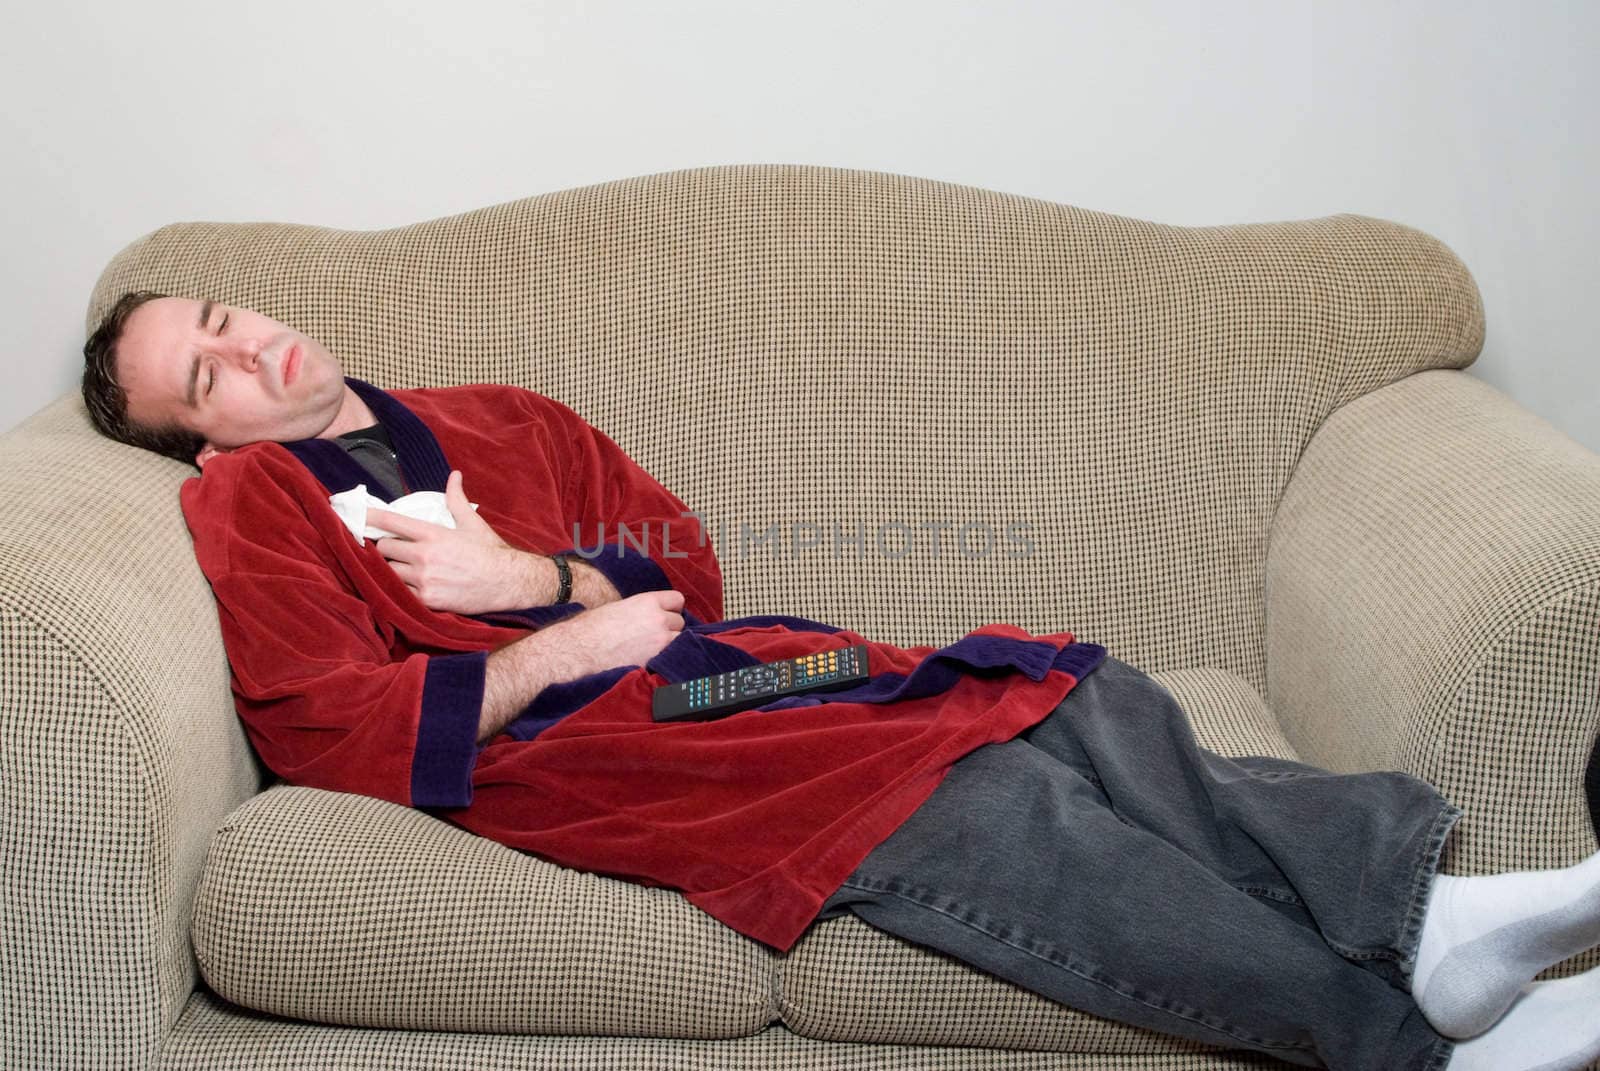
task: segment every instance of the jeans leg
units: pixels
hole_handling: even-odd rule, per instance
[[[1098,786],[1107,805],[1122,819],[1159,836],[1238,889],[1271,902],[1287,916],[1315,927],[1331,948],[1408,991],[1430,885],[1447,835],[1460,815],[1430,784],[1397,771],[1338,775],[1308,765],[1267,757],[1227,758],[1198,747],[1186,716],[1172,695],[1148,675],[1109,657],[1054,713],[1022,737]]]
[[[1112,1019],[1213,1044],[1254,1049],[1297,1064],[1338,1068],[1439,1068],[1448,1060],[1450,1045],[1430,1029],[1407,993],[1338,954],[1306,919],[1292,917],[1270,899],[1247,892],[1159,833],[1141,828],[1123,811],[1140,809],[1036,743],[1019,740],[983,748],[957,763],[927,803],[871,854],[824,908],[823,917],[848,910],[880,929],[934,948],[1060,1002]],[[1165,796],[1171,771],[1158,761],[1140,795]],[[1413,814],[1409,820],[1433,831],[1449,811],[1441,800],[1434,812]],[[1189,824],[1227,821],[1206,804]],[[1181,787],[1208,774],[1178,769]],[[1145,732],[1144,750],[1165,750]],[[1233,834],[1216,834],[1217,843],[1232,843]],[[1301,837],[1316,842],[1319,829]]]

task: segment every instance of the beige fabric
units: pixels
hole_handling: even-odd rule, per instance
[[[193,936],[204,975],[216,993],[238,1004],[288,1017],[349,1025],[437,1030],[710,1038],[754,1034],[780,1017],[798,1033],[829,1040],[1144,1053],[1202,1048],[1076,1012],[845,919],[817,928],[784,958],[723,928],[675,895],[565,869],[477,838],[419,812],[359,796],[278,786],[255,798],[228,818],[215,838],[197,899]],[[1160,678],[1189,709],[1201,743],[1227,753],[1293,756],[1256,693],[1223,670],[1169,673]]]
[[[784,1023],[797,1034],[822,1040],[901,1045],[970,1046],[1127,1055],[1217,1051],[1212,1047],[1104,1019],[1065,1006],[971,968],[961,962],[878,931],[850,915],[815,924],[783,962],[780,1000]]]
[[[137,1066],[152,1058],[195,983],[189,939],[190,903],[211,833],[222,816],[259,788],[258,775],[230,706],[226,668],[211,595],[196,565],[175,498],[185,467],[104,441],[93,435],[75,398],[48,407],[0,441],[0,696],[0,924],[5,928],[0,961],[0,1065],[74,1067],[100,1063]]]
[[[361,233],[267,224],[168,226],[115,259],[96,290],[90,320],[122,290],[144,285],[259,307],[323,339],[354,373],[391,386],[512,380],[571,403],[722,530],[729,613],[795,612],[903,644],[947,642],[979,624],[1004,620],[1041,632],[1071,627],[1152,669],[1215,664],[1264,689],[1261,589],[1267,527],[1296,458],[1325,415],[1350,397],[1423,368],[1466,365],[1477,353],[1483,328],[1476,290],[1461,263],[1433,239],[1395,224],[1350,216],[1283,224],[1180,229],[923,179],[823,168],[754,165],[675,172],[546,195],[397,230]],[[865,535],[866,552],[795,551],[791,524]],[[1031,525],[1032,554],[1007,557],[1009,525]],[[778,549],[751,549],[741,535],[777,525]],[[937,559],[927,525],[947,524]]]
[[[464,832],[424,813],[363,796],[280,786],[258,796],[228,818],[216,837],[197,899],[194,941],[205,978],[219,995],[245,1006],[289,1017],[361,1026],[517,1033],[719,1038],[755,1033],[773,1021],[770,951],[722,926],[675,894],[568,870]]]
[[[1334,414],[1308,448],[1279,511],[1268,560],[1268,648],[1272,701],[1290,736],[1309,760],[1337,769],[1402,768],[1437,784],[1466,814],[1446,848],[1445,870],[1466,874],[1567,865],[1595,850],[1595,837],[1583,789],[1584,771],[1600,729],[1600,459],[1476,379],[1429,372],[1372,393]],[[1600,962],[1593,953],[1568,964],[1569,971]]]
[[[938,954],[874,930],[854,918],[845,917],[815,926],[781,962],[780,1003],[784,1022],[799,1034],[824,1040],[906,1045],[964,1045],[1119,1054],[1216,1051],[1209,1047],[1112,1022],[1055,1003]],[[1188,712],[1199,744],[1228,755],[1262,754],[1295,759],[1260,698],[1245,682],[1223,671],[1206,669],[1157,675]]]
[[[724,1071],[728,1069],[816,1071],[1146,1071],[1245,1071],[1286,1066],[1269,1059],[1245,1054],[1178,1054],[1118,1056],[956,1048],[843,1045],[798,1037],[778,1026],[751,1037],[714,1041],[593,1037],[542,1037],[349,1029],[269,1019],[224,1004],[201,992],[192,1000],[161,1061],[162,1071],[215,1071],[220,1068],[258,1068],[264,1071]]]
[[[1170,692],[1189,716],[1198,745],[1218,753],[1229,756],[1262,755],[1291,760],[1301,760],[1265,701],[1249,684],[1231,673],[1213,666],[1154,673],[1153,677]]]

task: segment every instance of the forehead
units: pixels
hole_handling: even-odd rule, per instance
[[[134,351],[143,351],[164,342],[174,350],[197,328],[204,303],[196,299],[173,297],[162,297],[148,301],[133,311],[126,320],[119,346],[119,354],[125,346]]]
[[[162,297],[145,303],[129,314],[117,346],[117,379],[128,399],[130,415],[135,417],[184,401],[193,354],[185,343],[198,329],[203,303],[197,299]]]

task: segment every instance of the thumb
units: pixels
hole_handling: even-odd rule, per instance
[[[452,470],[447,479],[445,494],[445,500],[447,508],[458,527],[465,527],[469,525],[487,524],[478,518],[467,497],[464,490],[462,473],[458,470]]]

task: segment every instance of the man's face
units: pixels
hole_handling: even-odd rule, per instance
[[[290,441],[321,436],[339,414],[346,390],[341,369],[336,360],[315,340],[254,311],[192,299],[168,297],[150,300],[130,314],[117,347],[117,378],[128,399],[128,416],[136,422],[152,426],[174,424],[203,436],[211,450],[227,450],[256,441]]]

